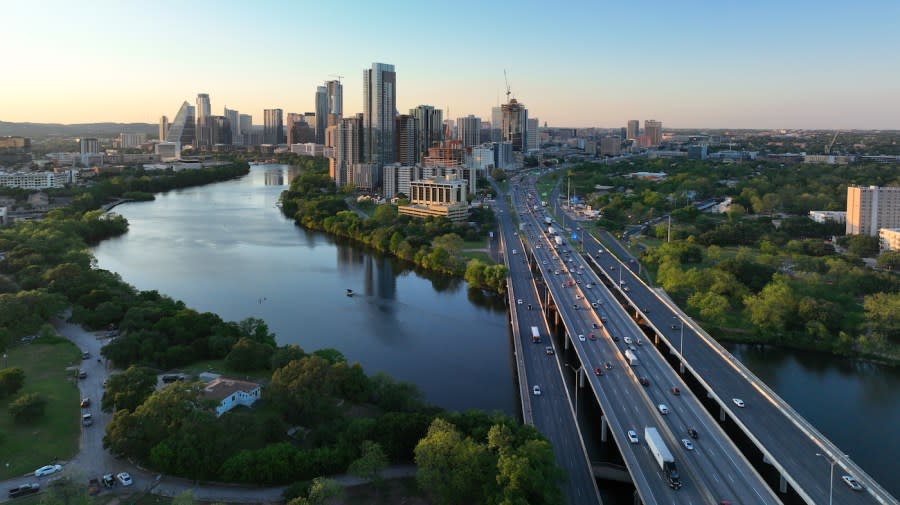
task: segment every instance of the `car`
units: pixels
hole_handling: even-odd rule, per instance
[[[184,380],[184,376],[179,374],[166,374],[161,377],[162,382],[167,384],[172,383],[178,381],[182,381]]]
[[[668,414],[670,412],[669,411],[668,407],[664,404],[659,404],[658,407],[659,412],[664,415]]]
[[[605,365],[604,365],[607,370],[609,370],[613,368],[613,366],[610,362],[606,362]]]
[[[106,474],[102,476],[102,482],[103,486],[107,488],[111,488],[116,484],[116,480],[112,474]]]
[[[132,478],[128,472],[121,472],[116,475],[116,478],[121,485],[125,486],[129,486],[133,484]]]
[[[91,402],[90,398],[83,398],[80,403],[80,407],[82,408],[86,408],[90,406]]]
[[[576,299],[581,300],[583,298],[581,294],[576,294]]]
[[[632,339],[628,336],[625,336],[624,338],[624,342],[627,344],[631,344],[632,343]]]
[[[89,359],[91,355],[90,354],[89,352],[85,351],[83,351],[81,357],[83,359]]]
[[[543,260],[542,263],[543,265],[547,265],[549,263],[545,260]]]
[[[841,478],[843,482],[849,486],[849,487],[855,491],[862,491],[863,487],[855,478],[849,475],[843,475]]]
[[[34,477],[40,477],[53,474],[62,470],[62,466],[58,464],[48,465],[38,468],[34,473]]]
[[[616,335],[612,335],[612,337],[613,341],[617,342],[621,339]]]
[[[644,307],[643,309],[643,313],[645,313],[645,314],[650,312],[650,309],[648,307]]]
[[[601,322],[606,323],[608,320],[606,316],[601,315],[600,318]]]
[[[87,378],[87,374],[86,371],[83,370],[79,370],[78,373],[78,378],[81,379],[85,379]]]
[[[627,345],[628,349],[634,352],[635,351],[637,351],[637,348],[633,345]]]
[[[93,419],[92,414],[89,412],[82,415],[82,425],[86,427],[91,426],[93,423]]]
[[[596,323],[592,323],[592,328],[595,329],[599,329],[599,325]]]
[[[642,345],[642,339],[638,338],[636,338],[635,342],[638,346]]]
[[[630,290],[628,286],[624,286],[623,289],[623,291],[627,292],[631,291]]]
[[[596,340],[596,337],[594,333],[590,333],[588,337],[589,339],[593,341]]]
[[[679,326],[675,324],[671,324],[670,327],[671,329],[675,330],[679,329]]]
[[[573,304],[573,308],[574,310],[578,310],[578,306],[577,304]]]
[[[554,353],[552,346],[546,346],[545,349],[545,353],[548,355],[553,355]]]
[[[8,494],[8,498],[15,498],[31,494],[36,493],[40,490],[40,485],[37,483],[26,483],[14,488],[9,489]]]
[[[692,438],[694,439],[698,439],[698,433],[696,429],[692,428],[688,428],[687,431],[688,435]]]
[[[517,304],[519,305],[523,304],[523,300],[521,299],[517,299]]]
[[[591,283],[587,283],[586,286],[587,289],[592,289],[593,285]]]
[[[513,255],[516,255],[517,254],[517,250],[515,249],[513,249],[512,252]]]
[[[585,336],[583,334],[579,334],[578,337],[579,340],[583,342],[585,341]]]
[[[680,394],[680,389],[677,387],[672,387],[671,390],[672,394],[676,396],[679,396]]]
[[[640,377],[639,379],[639,383],[643,386],[649,386],[649,379],[646,377]]]
[[[609,268],[609,270],[615,270],[615,265],[610,265]]]
[[[541,389],[539,385],[534,385],[532,391],[533,391],[533,395],[538,396],[542,395],[541,394]]]
[[[630,443],[634,444],[638,444],[639,443],[639,439],[637,433],[633,430],[628,430],[627,435]]]
[[[597,367],[595,368],[594,369],[594,374],[598,376],[602,376],[603,374],[603,372],[601,368]]]
[[[594,303],[591,303],[592,308],[598,308],[598,306],[596,302],[592,302]]]
[[[598,254],[600,254],[604,253],[604,250],[603,249],[599,249],[598,252]]]
[[[682,445],[688,450],[693,450],[694,448],[692,441],[688,439],[681,439]]]
[[[736,406],[740,408],[744,408],[745,406],[745,404],[743,400],[738,398],[733,398],[732,401]]]

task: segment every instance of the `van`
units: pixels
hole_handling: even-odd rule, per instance
[[[82,415],[82,423],[84,427],[90,426],[93,424],[93,420],[92,415],[91,413],[87,413]]]

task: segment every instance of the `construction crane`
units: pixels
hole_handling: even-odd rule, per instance
[[[344,79],[344,76],[342,75],[333,74],[329,74],[329,77],[333,77],[337,78],[339,82],[340,82],[343,77]]]
[[[839,131],[835,131],[833,138],[831,140],[827,146],[826,151],[825,149],[825,154],[831,154],[831,151],[835,143],[839,133]]]
[[[506,70],[504,68],[504,78],[506,86],[506,93],[507,103],[509,102],[511,93],[510,88],[508,81],[507,74]]]

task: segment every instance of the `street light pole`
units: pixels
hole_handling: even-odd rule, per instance
[[[834,473],[834,467],[837,461],[836,459],[830,458],[827,455],[819,453],[816,453],[816,456],[824,457],[830,464],[829,490],[829,505],[833,505],[833,485],[834,481],[833,477]]]

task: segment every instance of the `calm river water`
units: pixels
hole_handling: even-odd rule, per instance
[[[275,203],[293,175],[285,166],[255,166],[249,175],[239,180],[157,195],[157,201],[122,205],[114,209],[130,221],[130,231],[121,237],[103,242],[93,250],[101,267],[116,272],[139,289],[156,289],[198,310],[215,312],[228,321],[254,316],[265,319],[280,344],[295,343],[307,350],[333,346],[371,373],[382,370],[397,378],[417,384],[430,402],[451,409],[479,408],[516,414],[517,405],[512,358],[504,305],[469,292],[462,281],[418,273],[403,264],[320,233],[304,231],[282,216]],[[815,354],[747,346],[728,346],[751,369],[897,497],[900,488],[900,370]],[[346,288],[353,289],[359,296],[345,297]]]

